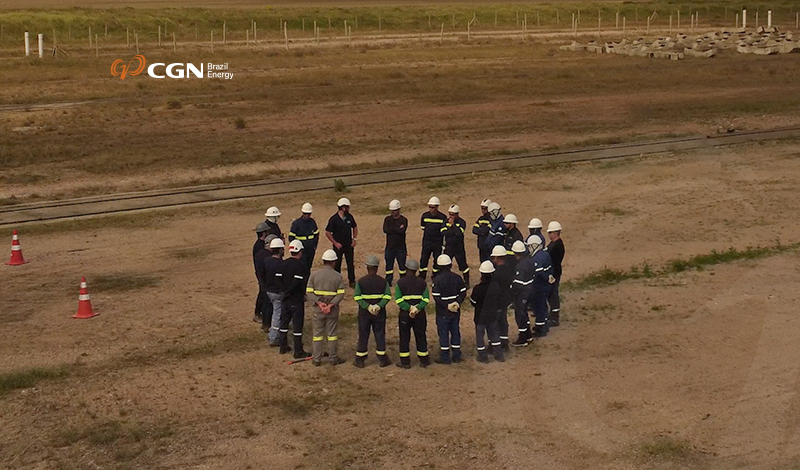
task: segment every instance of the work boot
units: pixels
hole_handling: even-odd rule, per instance
[[[549,320],[549,326],[554,327],[556,327],[560,325],[560,312],[551,312],[551,314]]]
[[[534,328],[533,334],[531,338],[539,338],[546,337],[548,333],[548,329],[546,324],[542,325],[535,325]]]
[[[460,363],[462,358],[462,355],[460,349],[454,349],[452,353],[452,362],[455,363]]]
[[[501,347],[503,351],[509,351],[509,340],[507,339],[501,339]]]
[[[379,355],[378,357],[379,361],[379,365],[380,367],[384,367],[388,366],[392,364],[392,362],[388,357],[388,356],[384,354],[385,355]]]
[[[346,361],[345,359],[337,356],[338,357],[331,358],[330,361],[331,366],[336,366],[345,363]]]
[[[306,358],[312,355],[308,352],[304,351],[302,340],[302,336],[294,336],[294,358],[299,359]]]
[[[505,358],[503,350],[499,348],[495,348],[495,350],[493,354],[494,358],[497,362],[505,362]]]
[[[354,366],[358,368],[364,368],[365,366],[365,357],[359,356],[355,358],[354,365]]]
[[[317,360],[312,360],[313,365],[316,366],[321,366],[321,361]]]
[[[424,368],[428,367],[430,364],[430,357],[428,356],[420,356],[419,358],[419,362],[421,367]]]
[[[285,354],[292,351],[288,344],[287,334],[282,332],[280,332],[279,335],[278,339],[279,351],[280,354]]]
[[[449,350],[447,351],[441,351],[439,356],[440,357],[435,360],[436,363],[441,364],[450,364],[452,363]]]
[[[262,319],[261,315],[257,314],[255,314],[253,318],[253,322],[260,323],[262,323]]]
[[[469,277],[470,278],[469,272],[463,274],[463,278],[465,285],[465,286],[468,290],[470,287]]]
[[[400,357],[400,362],[396,364],[397,366],[398,367],[406,369],[410,369],[411,367],[411,362],[409,357]]]
[[[530,333],[530,329],[526,331],[520,331],[517,339],[511,343],[512,346],[519,347],[527,347],[528,345],[528,337]]]
[[[477,353],[477,361],[483,363],[489,363],[489,359],[487,350],[479,350]]]

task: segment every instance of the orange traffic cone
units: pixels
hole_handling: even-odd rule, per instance
[[[27,263],[24,259],[22,253],[20,244],[18,238],[17,232],[15,229],[12,233],[12,244],[10,260],[6,265],[14,266],[26,264]]]
[[[78,310],[76,314],[72,316],[72,318],[81,319],[87,319],[99,315],[98,313],[94,312],[91,303],[85,277],[82,277],[80,285],[79,298]]]

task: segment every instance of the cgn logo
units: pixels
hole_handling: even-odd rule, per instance
[[[124,61],[122,59],[118,59],[113,62],[111,66],[111,72],[112,76],[119,76],[121,80],[125,79],[127,75],[135,76],[141,73],[145,69],[146,63],[145,57],[142,55],[135,55],[127,65],[124,65]],[[131,69],[134,62],[139,62],[135,69]]]

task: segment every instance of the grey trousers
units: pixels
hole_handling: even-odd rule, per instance
[[[329,314],[323,314],[316,305],[313,306],[312,321],[313,334],[312,349],[313,360],[317,362],[321,360],[324,350],[324,340],[327,340],[329,357],[333,361],[338,357],[337,350],[337,345],[338,341],[337,330],[339,314],[339,310],[338,306],[333,308]]]

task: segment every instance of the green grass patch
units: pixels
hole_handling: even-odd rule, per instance
[[[698,451],[689,442],[685,440],[666,435],[660,435],[651,440],[641,443],[639,449],[641,454],[648,460],[656,460],[678,462],[684,462],[695,459],[698,455]]]
[[[90,218],[49,222],[33,225],[28,225],[19,229],[20,235],[43,235],[70,232],[92,231],[117,228],[123,229],[146,228],[156,226],[161,226],[178,212],[174,210],[159,211],[113,215]],[[0,234],[3,238],[11,236],[12,229],[0,229]]]
[[[169,256],[181,260],[196,260],[204,258],[208,256],[209,252],[207,249],[205,249],[194,247],[189,248],[177,248],[169,250]]]
[[[13,390],[29,388],[33,387],[42,381],[59,379],[67,377],[71,372],[70,366],[64,365],[52,367],[37,367],[0,374],[0,397]]]
[[[124,292],[159,286],[162,278],[157,276],[142,274],[118,273],[101,275],[90,280],[92,289],[102,292]]]
[[[608,214],[619,217],[630,215],[634,212],[617,207],[602,207],[602,214]]]
[[[613,285],[629,280],[662,277],[691,270],[701,270],[706,267],[724,263],[729,263],[741,260],[751,260],[763,258],[791,251],[795,251],[800,247],[800,243],[783,244],[778,240],[775,245],[763,247],[750,247],[740,250],[732,247],[724,251],[713,250],[707,254],[696,255],[686,259],[674,259],[669,261],[660,269],[654,270],[651,265],[646,262],[639,266],[634,266],[628,269],[613,269],[607,267],[576,279],[564,282],[563,286],[568,290],[582,290]]]

